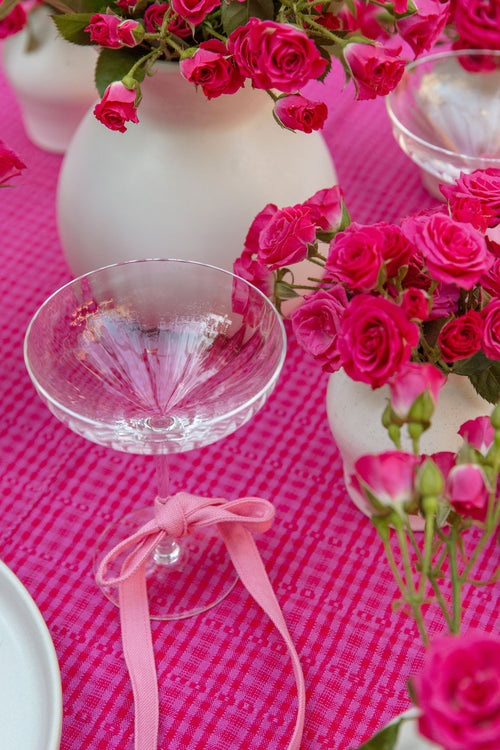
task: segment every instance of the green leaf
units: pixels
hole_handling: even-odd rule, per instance
[[[479,351],[471,357],[455,362],[453,366],[453,372],[460,375],[470,376],[482,370],[486,370],[490,365],[492,361],[488,359],[482,351]]]
[[[492,404],[496,404],[500,398],[500,362],[494,362],[496,363],[486,370],[483,370],[469,376],[469,379],[479,395]]]
[[[407,718],[402,716],[399,720],[386,726],[366,742],[359,747],[358,750],[392,750],[395,748],[398,737],[399,730],[401,725]]]
[[[96,87],[101,97],[106,89],[113,81],[121,81],[129,72],[135,64],[143,55],[143,50],[142,52],[136,48],[122,48],[118,49],[104,48],[100,52],[96,68],[95,77]],[[136,80],[142,80],[144,76],[144,69],[134,76]]]
[[[68,14],[54,15],[52,18],[59,32],[67,41],[81,45],[91,45],[90,32],[83,31],[89,24],[93,13],[76,13],[74,14]]]
[[[275,288],[275,292],[276,296],[283,300],[287,299],[291,299],[295,298],[299,296],[297,292],[289,285],[285,282],[280,281],[276,283]]]
[[[237,28],[244,25],[253,17],[263,20],[274,20],[274,7],[273,0],[245,0],[241,2],[238,0],[234,0],[228,3],[223,2],[221,6],[221,17],[224,30],[227,36]]]

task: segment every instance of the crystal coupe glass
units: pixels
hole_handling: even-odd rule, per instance
[[[169,502],[168,455],[199,448],[223,438],[242,426],[261,408],[276,383],[285,357],[286,341],[282,320],[268,298],[249,283],[221,269],[195,262],[166,259],[132,261],[98,269],[68,283],[48,298],[32,318],[25,337],[25,364],[38,393],[55,416],[77,434],[103,446],[135,454],[154,455],[159,497]],[[153,619],[177,619],[204,611],[228,595],[237,578],[218,531],[211,529],[195,530],[188,538],[164,540],[152,554],[146,571],[150,613]],[[97,543],[96,566],[107,551],[153,517],[153,504],[133,511],[108,528]],[[107,587],[104,593],[117,603],[118,590]],[[117,559],[115,575],[123,562]]]

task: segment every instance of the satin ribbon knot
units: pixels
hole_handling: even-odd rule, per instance
[[[145,570],[148,558],[160,542],[168,536],[178,538],[188,535],[195,528],[216,525],[243,585],[272,621],[284,640],[290,655],[298,693],[297,717],[292,737],[287,750],[299,750],[303,729],[305,709],[305,686],[299,659],[251,532],[265,532],[272,523],[275,511],[271,503],[261,498],[246,497],[231,501],[220,498],[210,499],[182,492],[165,499],[155,498],[154,518],[129,537],[121,542],[104,557],[98,568],[96,579],[100,586],[119,586],[120,613],[124,653],[133,689],[135,709],[135,750],[157,750],[159,716],[158,689],[148,606]],[[124,556],[120,574],[114,577],[107,574],[108,565]]]

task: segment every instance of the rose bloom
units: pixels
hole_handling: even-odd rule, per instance
[[[484,521],[486,517],[490,492],[485,476],[480,466],[476,464],[460,464],[453,467],[449,472],[446,483],[445,494],[456,513],[480,521]]]
[[[500,741],[500,638],[496,635],[490,635],[479,632],[470,631],[460,636],[442,636],[435,639],[425,655],[422,672],[412,680],[413,691],[422,714],[419,719],[419,733],[447,750],[498,750]]]
[[[483,273],[487,272],[493,263],[493,258],[487,247],[484,237],[471,225],[457,222],[444,213],[436,213],[409,218],[403,221],[402,226],[403,231],[410,241],[417,246],[423,257],[429,273],[434,280],[454,284],[463,289],[471,289],[479,280]]]
[[[342,219],[343,197],[339,185],[336,185],[331,188],[322,189],[318,191],[310,198],[302,204],[310,210],[311,217],[317,227],[325,232],[335,232],[339,229]]]
[[[21,3],[14,7],[14,8],[4,19],[0,20],[0,39],[3,39],[15,34],[22,30],[26,24],[27,18],[26,13]]]
[[[496,226],[500,221],[500,169],[491,168],[484,170],[478,170],[470,174],[462,173],[454,185],[441,185],[440,190],[448,201],[453,217],[460,221],[467,221],[484,233],[488,227]]]
[[[404,291],[401,303],[401,307],[402,309],[410,320],[412,319],[424,321],[429,318],[429,301],[427,293],[421,289],[410,287]]]
[[[111,48],[118,48],[122,47],[122,43],[119,39],[117,29],[122,19],[112,14],[93,14],[88,25],[84,30],[90,32],[90,37],[91,41],[95,42],[101,46]]]
[[[102,99],[95,107],[93,111],[97,119],[110,129],[122,132],[126,132],[125,122],[130,121],[136,123],[138,122],[136,109],[134,105],[136,97],[135,91],[127,89],[121,82],[117,81],[110,84],[107,88]]]
[[[488,416],[481,416],[463,423],[457,433],[470,445],[485,456],[494,441],[495,431]]]
[[[390,37],[385,28],[379,23],[379,8],[368,4],[362,0],[354,0],[352,6],[352,10],[345,5],[341,6],[338,16],[341,21],[341,28],[352,32],[357,31],[369,39],[383,42]]]
[[[493,263],[488,272],[481,277],[480,282],[482,288],[489,294],[494,297],[500,297],[500,257],[495,256]]]
[[[463,0],[455,0],[453,18],[455,27],[459,37],[458,47],[462,49],[498,49],[500,45],[500,0]]]
[[[413,454],[407,454],[400,451],[390,451],[375,455],[365,455],[357,460],[354,467],[355,473],[351,478],[353,485],[362,492],[375,514],[380,514],[384,508],[402,508],[413,501],[415,481],[415,470],[421,461],[420,457]],[[375,503],[370,495],[374,496],[377,502]]]
[[[180,72],[188,81],[201,86],[203,92],[208,99],[215,98],[223,94],[231,94],[244,85],[244,78],[227,57],[227,51],[224,44],[216,39],[200,43],[199,47],[192,57],[180,61]]]
[[[146,32],[151,33],[156,33],[161,27],[165,13],[169,6],[165,3],[157,4],[159,3],[155,3],[148,6],[144,13],[144,23]]]
[[[493,299],[482,311],[483,321],[483,333],[481,347],[488,358],[496,360],[500,358],[500,299]]]
[[[286,93],[292,93],[306,84],[309,80],[319,78],[326,70],[327,62],[321,55],[313,41],[302,31],[290,25],[269,21],[263,21],[252,17],[245,26],[240,26],[230,34],[227,45],[229,51],[234,57],[237,66],[242,74],[251,79],[253,87],[261,89],[270,89],[275,88]]]
[[[220,5],[220,0],[172,0],[171,5],[173,10],[182,18],[187,22],[195,26],[202,22],[207,14]]]
[[[416,56],[420,55],[423,51],[429,51],[442,34],[443,30],[449,19],[450,15],[450,6],[449,2],[441,2],[441,0],[418,0],[416,13],[397,20],[396,25],[398,31],[402,38],[409,44]]]
[[[325,103],[310,100],[299,94],[293,94],[279,98],[276,102],[274,108],[274,114],[283,126],[289,129],[303,132],[310,133],[314,130],[322,129],[326,120],[328,113],[328,109]]]
[[[254,256],[250,249],[245,248],[240,257],[236,259],[233,265],[233,270],[234,274],[248,281],[262,291],[266,296],[270,296],[272,292],[274,278],[272,272],[265,266],[260,263]]]
[[[130,47],[135,47],[141,40],[144,34],[144,29],[139,22],[131,19],[129,19],[119,23],[117,30],[118,40],[124,45]]]
[[[382,257],[385,264],[388,278],[397,276],[402,266],[406,266],[415,251],[415,249],[404,234],[399,226],[382,222],[373,225],[383,233],[384,239],[381,249]]]
[[[316,238],[316,228],[308,208],[301,205],[279,209],[260,233],[259,240],[258,261],[272,270],[280,267],[299,262],[306,259],[308,252],[308,245],[313,243]]]
[[[481,349],[483,326],[483,319],[480,313],[471,309],[463,315],[452,320],[445,325],[441,330],[438,337],[438,341],[443,359],[447,362],[452,362],[470,357]]]
[[[16,153],[11,150],[4,142],[0,140],[0,185],[4,185],[11,179],[20,175],[22,170],[26,168],[26,166],[19,158]]]
[[[331,244],[325,266],[325,278],[336,280],[348,285],[354,289],[362,291],[372,291],[376,286],[383,259],[383,251],[385,240],[384,234],[376,225],[366,226],[352,222],[344,231],[336,235]]]
[[[453,314],[456,314],[458,310],[458,305],[460,298],[460,289],[454,284],[449,284],[439,283],[434,292],[431,309],[429,315],[429,319],[434,320],[443,317],[448,317]]]
[[[391,392],[391,405],[395,413],[403,420],[407,418],[416,399],[426,392],[428,392],[435,406],[437,402],[440,391],[447,379],[445,375],[433,365],[410,362],[401,367],[389,383]]]
[[[380,45],[371,45],[360,43],[349,43],[344,49],[344,55],[355,83],[358,100],[371,99],[376,98],[377,95],[384,96],[394,89],[403,75],[406,64],[404,60],[398,57],[401,48],[390,50]]]
[[[348,303],[345,289],[338,285],[328,290],[322,288],[310,296],[304,298],[304,302],[291,315],[292,326],[299,344],[317,360],[325,371],[334,372],[341,368],[340,357],[337,344],[337,338],[340,327],[340,322]]]
[[[419,330],[416,324],[408,320],[404,313],[398,305],[384,298],[363,294],[353,298],[343,317],[338,339],[338,343],[342,364],[347,375],[354,380],[369,383],[373,389],[384,385],[402,366],[410,360],[412,349],[418,344]]]

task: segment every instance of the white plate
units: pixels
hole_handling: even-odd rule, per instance
[[[19,580],[4,563],[0,561],[0,748],[7,750],[59,750],[61,737],[62,701],[60,674],[57,658],[50,634],[40,613],[32,598]]]

